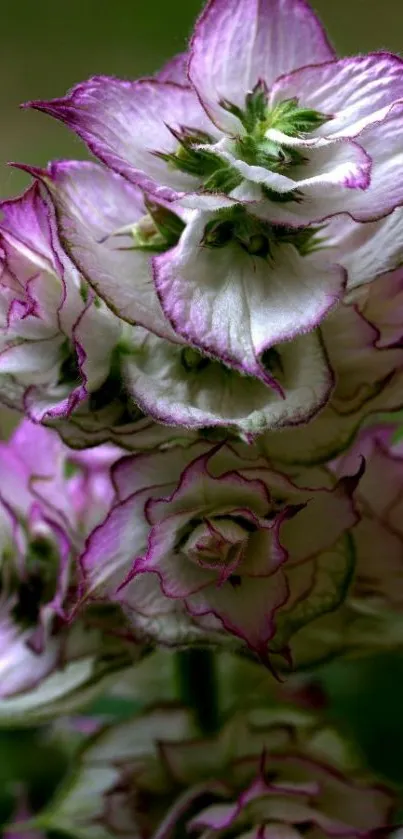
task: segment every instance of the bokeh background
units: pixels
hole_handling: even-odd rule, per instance
[[[199,0],[60,0],[2,0],[0,27],[0,197],[18,193],[28,182],[27,176],[4,165],[9,160],[44,165],[50,158],[87,157],[85,147],[61,125],[42,114],[21,110],[18,105],[31,99],[59,97],[78,81],[99,73],[131,78],[152,74],[172,55],[184,49],[195,17],[203,6]],[[353,662],[329,664],[319,675],[330,696],[329,713],[358,744],[370,766],[403,789],[403,654],[377,658],[360,663]],[[390,50],[398,53],[403,50],[403,0],[314,0],[314,6],[321,16],[340,55],[374,50]],[[44,731],[0,731],[0,824],[10,816],[15,785],[23,784],[29,791],[31,806],[41,807],[65,771],[65,756],[49,742],[38,763],[37,750],[39,739],[43,750]],[[0,412],[0,437],[7,434],[13,422],[12,416]],[[89,710],[95,714],[103,709],[99,705]]]

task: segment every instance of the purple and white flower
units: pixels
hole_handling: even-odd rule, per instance
[[[403,272],[398,269],[379,276],[376,281],[361,285],[350,293],[343,303],[322,323],[320,330],[335,384],[332,394],[322,411],[308,423],[284,429],[279,433],[268,431],[257,444],[274,461],[291,464],[312,464],[327,461],[346,449],[352,442],[362,424],[381,412],[395,412],[401,410],[403,389],[402,306]],[[372,248],[369,241],[360,251],[370,253]],[[358,267],[355,276],[359,277]]]
[[[21,394],[21,403],[12,407],[23,407],[29,412],[33,403],[45,393],[49,403],[48,412],[50,416],[66,415],[85,398],[87,392],[96,390],[105,380],[109,371],[111,354],[119,338],[120,326],[104,306],[98,306],[91,291],[82,281],[77,271],[65,256],[58,242],[52,206],[40,193],[39,184],[35,184],[20,197],[3,202],[1,206],[3,217],[0,223],[1,253],[1,336],[0,371],[1,377],[12,377]]]
[[[402,202],[402,190],[394,173],[401,160],[400,135],[403,65],[399,57],[383,52],[337,60],[320,23],[305,0],[209,0],[197,23],[188,52],[187,81],[183,72],[183,60],[159,77],[132,82],[100,76],[78,85],[64,98],[29,104],[60,119],[78,133],[101,160],[133,182],[167,200],[177,200],[194,208],[215,209],[238,201],[260,205],[271,222],[304,225],[344,211],[361,221],[385,215]]]
[[[113,475],[118,497],[105,521],[93,531],[82,558],[85,597],[121,603],[136,631],[163,644],[188,644],[200,639],[248,649],[270,667],[270,655],[289,656],[288,641],[295,631],[319,615],[336,609],[344,597],[355,565],[348,534],[357,519],[352,497],[358,474],[332,486],[318,488],[315,476],[306,471],[298,485],[289,477],[274,469],[250,447],[221,444],[214,447],[201,443],[187,448],[125,458],[117,465]]]
[[[68,780],[58,796],[38,818],[37,824],[47,830],[58,830],[87,839],[95,834],[103,839],[119,836],[160,837],[175,835],[208,835],[220,839],[230,833],[236,837],[264,837],[281,836],[287,839],[321,836],[365,837],[380,832],[387,837],[391,834],[396,803],[392,792],[364,773],[360,762],[340,735],[312,716],[285,709],[266,710],[261,708],[231,717],[214,738],[202,737],[195,732],[185,708],[156,707],[131,720],[109,726],[96,735],[82,753],[79,768]]]
[[[10,722],[14,714],[23,716],[24,707],[29,713],[31,700],[36,709],[63,693],[63,679],[65,675],[65,693],[73,693],[76,702],[80,701],[80,689],[89,688],[105,675],[108,668],[102,664],[105,653],[109,647],[113,667],[113,649],[122,658],[125,647],[113,641],[113,633],[125,624],[116,611],[110,614],[109,624],[104,618],[86,613],[74,614],[79,592],[77,558],[89,533],[104,517],[115,495],[109,472],[110,467],[122,453],[112,445],[77,454],[66,449],[55,432],[24,420],[7,443],[0,443],[0,555],[0,725],[4,718]]]
[[[305,263],[293,247],[285,244],[284,251],[305,275],[306,287],[301,276],[301,293],[295,292],[296,301],[281,322],[280,279],[278,275],[277,303],[272,295],[264,302],[264,276],[260,285],[261,295],[248,302],[253,305],[246,313],[236,295],[229,302],[223,292],[222,302],[214,295],[214,311],[209,335],[213,340],[199,341],[195,328],[186,345],[163,314],[153,283],[149,256],[159,251],[168,257],[182,232],[185,222],[189,222],[180,241],[185,243],[193,225],[188,215],[176,216],[166,205],[146,200],[139,190],[115,173],[92,163],[54,163],[41,175],[56,205],[60,235],[69,254],[83,275],[123,321],[134,324],[126,350],[121,355],[121,377],[128,394],[144,413],[167,425],[181,425],[191,429],[214,426],[227,427],[247,437],[265,429],[308,419],[320,409],[329,397],[333,381],[319,334],[312,332],[306,335],[301,327],[296,338],[265,352],[265,335],[271,334],[281,342],[293,322],[303,321],[306,328],[313,326],[333,304],[344,282],[343,271],[320,262],[321,273],[335,286],[332,293],[324,288],[323,294],[312,288],[309,271],[320,272],[314,256]],[[214,279],[220,264],[218,251],[206,249],[206,260],[198,287],[202,292],[205,277]],[[319,297],[314,319],[308,323],[304,313],[316,291]],[[202,307],[197,299],[196,282],[192,313],[201,320]],[[232,330],[225,326],[225,317],[229,318],[235,306],[238,314]],[[220,336],[229,333],[232,346],[227,352]],[[192,315],[186,316],[187,329],[192,330]],[[213,349],[214,338],[222,343],[215,354]],[[199,352],[196,347],[207,350],[207,355]],[[215,361],[210,355],[223,359]]]
[[[124,323],[98,298],[61,248],[56,229],[53,208],[49,198],[41,193],[38,183],[34,184],[23,196],[1,203],[3,218],[0,224],[0,265],[1,269],[0,304],[0,400],[12,407],[25,412],[34,422],[54,425],[71,447],[83,448],[108,441],[133,448],[157,446],[170,440],[172,433],[145,417],[125,389],[121,374],[122,359],[130,348],[132,327]],[[154,293],[154,310],[149,312],[149,319],[157,327],[159,301]],[[160,313],[167,332],[172,332]],[[143,309],[147,310],[149,299],[145,299]],[[105,258],[104,273],[109,268]],[[107,199],[113,204],[113,194]],[[95,267],[101,271],[99,262]]]

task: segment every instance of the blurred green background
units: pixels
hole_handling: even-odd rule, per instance
[[[65,128],[41,114],[19,110],[19,104],[30,99],[47,98],[63,95],[73,84],[94,74],[104,73],[131,78],[153,73],[173,54],[184,49],[195,17],[203,6],[200,0],[118,0],[114,3],[103,0],[21,0],[14,2],[3,0],[0,30],[0,59],[2,83],[0,97],[1,128],[0,137],[0,194],[4,196],[18,192],[29,180],[21,173],[5,168],[3,164],[9,160],[43,164],[50,158],[85,157],[85,149]],[[314,5],[327,27],[333,41],[341,54],[363,52],[374,49],[386,49],[398,52],[403,48],[403,0],[314,0]]]

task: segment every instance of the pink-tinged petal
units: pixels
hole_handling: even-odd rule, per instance
[[[395,411],[402,408],[403,366],[403,351],[397,348],[377,348],[381,333],[381,322],[375,328],[362,315],[354,305],[341,304],[338,308],[324,323],[321,329],[329,356],[330,366],[336,376],[336,387],[330,401],[312,423],[285,430],[278,434],[267,433],[258,444],[273,460],[298,463],[319,463],[337,456],[351,443],[363,421],[370,418],[380,411]],[[376,283],[369,286],[371,292]]]
[[[332,398],[332,405],[341,413],[351,413],[357,411],[370,399],[374,396],[403,364],[403,349],[377,349],[380,333],[378,325],[374,326],[369,322],[356,305],[341,304],[338,310],[331,315],[323,325],[322,333],[329,354],[330,364],[337,377],[337,385]],[[388,403],[384,395],[385,409]]]
[[[184,85],[188,84],[187,69],[189,54],[184,52],[177,55],[173,58],[167,61],[165,65],[153,77],[162,82],[169,82]]]
[[[362,514],[362,520],[354,532],[358,553],[358,573],[356,585],[360,595],[385,596],[388,602],[400,605],[403,598],[401,554],[403,534],[402,515],[402,499],[403,491],[402,468],[403,457],[401,445],[393,444],[393,426],[376,426],[362,432],[348,453],[332,466],[337,475],[343,475],[361,457],[365,458],[366,468],[357,493],[357,498]],[[384,560],[379,563],[379,545],[383,545]]]
[[[195,458],[209,451],[211,447],[208,443],[198,442],[183,450],[177,446],[163,452],[155,451],[152,455],[146,454],[140,454],[132,456],[124,457],[114,466],[112,474],[113,482],[118,498],[122,501],[137,492],[151,486],[166,487],[166,495],[172,490],[175,481],[179,478],[191,459]],[[161,494],[164,494],[164,489],[161,489]]]
[[[60,234],[64,245],[80,271],[101,297],[120,317],[132,323],[138,323],[164,336],[174,338],[173,332],[163,314],[153,286],[149,255],[132,249],[133,241],[131,235],[115,236],[116,232],[130,225],[134,225],[145,214],[144,197],[141,192],[118,175],[96,164],[85,162],[64,162],[51,164],[48,171],[42,174],[56,207]],[[96,312],[92,318],[96,329]]]
[[[29,470],[27,465],[17,452],[13,450],[12,445],[2,442],[0,445],[0,476],[1,496],[4,502],[11,507],[14,511],[18,510],[21,513],[27,514],[32,502],[32,495],[29,490],[28,484],[29,480]]]
[[[34,476],[40,476],[48,480],[56,475],[62,478],[63,474],[63,464],[66,452],[56,433],[50,430],[35,425],[25,419],[17,427],[8,443],[3,445],[10,451],[19,458],[24,465],[27,475]]]
[[[217,154],[247,180],[255,184],[259,184],[282,194],[304,192],[301,200],[282,203],[277,212],[276,207],[279,202],[268,202],[270,209],[266,216],[269,221],[281,221],[287,214],[293,214],[294,203],[298,203],[297,216],[306,216],[308,223],[332,214],[332,193],[339,199],[339,194],[343,194],[348,202],[350,190],[368,190],[372,167],[372,160],[363,147],[355,141],[350,141],[308,150],[304,156],[305,162],[288,175],[275,172],[268,168],[245,162],[239,155],[233,142],[225,139],[214,145],[206,146]],[[257,209],[253,204],[252,211]],[[262,209],[261,215],[265,217]]]
[[[24,288],[23,279],[24,265],[14,265],[14,271],[21,284],[21,288],[16,294],[8,310],[5,337],[11,340],[20,337],[26,341],[46,339],[51,337],[60,331],[59,320],[59,313],[64,301],[64,292],[63,285],[59,278],[44,271],[39,271],[31,276]],[[1,290],[6,298],[7,291],[12,292],[11,287],[4,284]],[[35,271],[34,267],[29,261],[28,266]]]
[[[362,287],[361,292],[357,297],[364,315],[369,322],[379,331],[379,336],[375,346],[380,348],[395,347],[401,347],[403,336],[402,314],[403,304],[403,269],[399,268],[395,271],[378,276],[377,281]]]
[[[0,352],[0,374],[8,373],[26,378],[26,380],[41,382],[56,377],[61,358],[61,351],[65,336],[61,335],[43,340],[33,341],[15,341]]]
[[[333,490],[306,490],[306,503],[291,520],[285,519],[281,527],[280,534],[281,543],[289,554],[289,562],[287,567],[307,559],[331,548],[347,530],[352,529],[359,519],[358,513],[352,498],[352,492],[355,487],[354,480],[351,489],[341,481]],[[361,463],[357,462],[353,471],[348,473],[349,478],[357,472],[357,483],[361,474],[360,469]]]
[[[307,64],[323,62],[333,58],[334,54],[320,23],[305,0],[210,0],[196,25],[190,51],[189,76],[211,118],[225,130],[239,132],[239,122],[220,106],[221,101],[225,100],[241,108],[245,106],[245,97],[261,79],[270,88],[277,77]]]
[[[236,369],[258,377],[276,389],[276,382],[260,362],[259,357],[265,350],[282,341],[287,341],[317,326],[338,300],[344,291],[345,274],[339,266],[328,265],[318,254],[302,257],[294,247],[286,245],[275,248],[273,261],[248,254],[235,242],[221,248],[211,248],[201,244],[209,215],[196,212],[187,226],[177,248],[154,259],[155,283],[164,310],[175,330],[191,343]]]
[[[127,575],[135,558],[144,553],[147,545],[148,531],[149,527],[143,513],[145,505],[152,491],[149,489],[138,493],[113,507],[105,521],[93,531],[87,543],[86,548],[81,558],[81,566],[84,576],[85,593],[91,596],[95,592],[98,596],[107,594],[113,598],[122,582]]]
[[[213,473],[210,469],[210,459],[213,467],[215,453],[220,450],[222,443],[190,461],[183,471],[173,493],[166,497],[154,498],[147,506],[147,515],[151,524],[157,523],[166,517],[177,513],[201,511],[206,508],[211,511],[248,507],[255,515],[264,516],[270,512],[270,497],[268,489],[261,480],[247,479],[236,471],[232,470],[219,475]]]
[[[340,215],[330,219],[325,229],[324,236],[327,248],[332,248],[332,258],[339,263],[346,269],[348,277],[347,289],[353,289],[363,284],[370,282],[382,274],[397,268],[400,262],[403,251],[403,209],[399,207],[385,218],[364,224],[355,222],[346,215]],[[374,283],[374,292],[379,285]]]
[[[403,125],[403,107],[397,104],[380,126],[374,125],[363,130],[358,139],[359,144],[365,151],[372,163],[369,186],[364,189],[348,189],[335,186],[330,190],[312,195],[304,189],[305,201],[281,204],[272,202],[260,211],[259,206],[252,211],[266,217],[270,205],[270,212],[276,221],[293,226],[299,226],[310,221],[321,221],[339,213],[346,213],[354,220],[361,222],[369,222],[381,219],[403,204],[403,187],[400,179],[395,176],[402,165],[403,153],[399,139]],[[347,147],[351,144],[342,142],[324,149],[310,152],[313,158],[319,152],[331,153],[332,148]]]
[[[322,126],[315,131],[314,137],[308,139],[307,143],[321,142],[321,138],[337,139],[357,136],[362,130],[373,123],[379,123],[387,116],[394,103],[402,98],[403,62],[398,56],[380,52],[367,55],[333,61],[316,66],[302,66],[294,72],[281,78],[274,84],[270,94],[270,104],[273,106],[285,100],[297,98],[301,106],[329,115],[330,119]],[[379,142],[381,142],[382,130],[379,126]]]
[[[158,450],[162,447],[177,445],[187,446],[195,441],[195,432],[188,431],[182,427],[174,429],[154,422],[151,418],[140,415],[131,419],[124,413],[124,407],[118,400],[114,400],[102,409],[94,411],[91,406],[91,400],[83,392],[83,399],[75,405],[74,414],[69,414],[67,418],[59,417],[47,419],[47,424],[55,427],[65,443],[73,449],[81,450],[110,442],[128,451],[135,452],[153,449]],[[42,408],[47,406],[42,399]]]
[[[10,697],[34,687],[52,671],[56,664],[60,653],[58,639],[53,639],[47,644],[46,651],[39,655],[31,651],[29,644],[31,634],[29,630],[22,630],[13,625],[10,617],[2,614],[0,618],[0,698]]]
[[[148,541],[147,556],[136,559],[124,585],[136,579],[138,575],[152,573],[157,575],[163,594],[168,598],[182,600],[207,586],[213,585],[217,579],[217,572],[198,565],[190,560],[186,555],[175,551],[178,534],[189,522],[190,518],[189,513],[185,513],[170,517],[151,530]]]
[[[73,331],[73,339],[76,346],[77,354],[80,359],[80,369],[88,392],[93,392],[103,384],[107,378],[110,371],[112,354],[118,344],[121,337],[121,322],[115,317],[102,305],[96,307],[92,301],[84,310]]]
[[[255,377],[243,375],[208,357],[199,355],[200,368],[193,369],[186,365],[186,350],[138,328],[137,332],[138,352],[125,358],[123,366],[123,376],[127,390],[142,410],[160,422],[192,429],[221,426],[239,433],[249,438],[267,429],[291,425],[313,416],[329,398],[333,385],[333,379],[320,338],[315,331],[299,336],[292,341],[277,346],[276,351],[282,367],[281,385],[283,392],[282,397]]]
[[[36,423],[40,423],[63,418],[68,418],[86,398],[88,394],[85,385],[80,383],[75,387],[66,387],[62,386],[58,387],[43,388],[33,385],[27,388],[24,395],[24,411],[32,422]]]
[[[133,182],[163,199],[171,200],[180,192],[193,190],[199,183],[197,178],[169,167],[155,152],[172,153],[177,150],[178,142],[169,129],[179,130],[183,126],[199,131],[211,132],[211,125],[203,110],[195,93],[191,88],[169,82],[147,79],[134,82],[99,76],[79,84],[64,98],[43,102],[33,102],[28,105],[45,112],[65,123],[85,141],[93,153],[109,167]]]
[[[61,268],[56,248],[56,244],[52,235],[52,226],[49,208],[40,193],[38,184],[34,183],[26,192],[14,199],[0,202],[0,210],[2,217],[0,223],[0,231],[20,254],[26,257],[39,269],[59,272]]]
[[[241,584],[233,586],[230,581],[219,587],[212,585],[189,597],[186,602],[187,607],[192,617],[201,617],[212,614],[220,620],[225,630],[245,641],[249,648],[259,655],[267,663],[267,645],[276,633],[275,615],[278,609],[286,603],[289,595],[289,591],[285,575],[280,572],[265,578],[256,578],[242,577]]]
[[[342,454],[353,441],[364,421],[374,420],[380,412],[401,410],[403,405],[402,400],[403,374],[401,369],[386,381],[378,383],[378,387],[362,403],[358,409],[343,413],[343,405],[339,406],[330,401],[310,423],[302,423],[291,428],[285,428],[278,432],[272,431],[266,433],[260,438],[259,447],[273,462],[300,465],[314,465],[323,463]],[[370,376],[370,366],[368,366],[368,376]]]

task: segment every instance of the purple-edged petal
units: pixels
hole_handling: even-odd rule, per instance
[[[77,356],[80,360],[80,369],[88,392],[94,391],[104,383],[110,371],[112,353],[117,346],[121,337],[121,322],[116,318],[111,316],[109,310],[102,304],[98,306],[91,303],[84,310],[82,315],[76,324],[74,328],[72,337],[77,350]]]
[[[280,395],[256,378],[243,375],[221,363],[200,355],[200,369],[186,366],[186,349],[138,329],[138,352],[125,358],[123,376],[128,391],[142,410],[160,422],[192,429],[220,426],[234,431],[249,438],[269,428],[278,428],[306,420],[318,412],[329,397],[333,384],[332,375],[318,334],[314,331],[298,337],[276,348],[282,369],[281,384],[284,394]]]
[[[145,214],[144,197],[141,192],[118,175],[96,164],[84,162],[51,163],[48,173],[43,172],[43,178],[50,191],[57,210],[60,235],[66,248],[82,274],[111,308],[123,319],[133,323],[138,323],[166,337],[174,337],[173,331],[163,314],[153,286],[149,256],[143,252],[131,249],[133,242],[131,235],[115,236],[116,232],[130,225],[134,225]],[[96,322],[94,314],[91,318]]]
[[[336,385],[333,395],[323,410],[312,422],[290,430],[286,429],[279,434],[269,433],[263,436],[259,444],[272,459],[289,463],[318,463],[336,456],[348,446],[357,433],[362,422],[380,411],[395,411],[401,409],[403,402],[403,351],[397,347],[386,348],[382,343],[384,296],[387,298],[386,316],[390,310],[391,302],[388,296],[389,289],[382,276],[374,283],[368,285],[367,292],[371,298],[375,288],[377,298],[375,326],[360,313],[358,306],[341,304],[322,325],[322,332],[329,358],[330,366],[334,372]],[[360,308],[367,312],[370,303],[364,299],[360,299]]]
[[[358,141],[372,162],[370,173],[370,182],[366,188],[347,188],[336,184],[325,190],[316,190],[304,189],[304,198],[299,202],[266,202],[253,208],[254,213],[281,223],[292,226],[302,226],[313,221],[321,221],[339,213],[345,213],[354,220],[361,222],[369,222],[381,219],[403,204],[403,187],[401,179],[395,176],[402,166],[403,152],[399,138],[403,127],[403,107],[399,104],[393,108],[390,115],[379,126],[375,124],[365,129],[359,136]],[[340,142],[326,149],[310,150],[313,159],[318,153],[328,153],[340,147],[349,148],[350,143]]]
[[[275,613],[287,601],[289,592],[285,575],[281,572],[266,578],[243,578],[241,585],[234,587],[228,582],[219,588],[214,584],[196,594],[191,595],[186,602],[187,607],[192,617],[200,617],[212,614],[220,620],[225,630],[245,641],[249,648],[265,659],[267,658],[267,645],[276,632]]]
[[[388,114],[394,103],[402,98],[403,62],[398,56],[387,53],[375,53],[368,55],[342,59],[315,66],[304,67],[302,61],[299,68],[289,75],[284,76],[275,83],[270,93],[270,104],[274,106],[286,100],[297,98],[301,106],[330,116],[329,120],[322,126],[316,130],[314,136],[300,141],[301,145],[320,143],[324,138],[337,139],[357,136],[365,128],[373,123],[381,122]],[[381,142],[381,128],[379,136]],[[311,65],[312,61],[306,63]]]
[[[43,111],[65,123],[85,141],[93,153],[108,166],[143,188],[154,193],[161,198],[171,199],[181,192],[192,190],[198,186],[200,181],[191,175],[169,167],[166,162],[154,154],[154,152],[172,153],[177,150],[178,142],[169,129],[180,130],[182,126],[199,131],[211,133],[211,125],[195,93],[191,88],[169,82],[147,79],[134,82],[99,76],[79,84],[64,98],[43,102],[32,102],[30,106]]]
[[[361,145],[353,141],[306,151],[304,164],[296,168],[295,173],[291,171],[290,176],[273,171],[268,168],[248,163],[241,159],[232,141],[226,138],[215,145],[207,146],[222,158],[245,179],[253,184],[260,184],[281,194],[302,191],[304,197],[300,200],[302,213],[314,209],[305,206],[307,199],[316,206],[315,199],[330,202],[328,197],[320,195],[325,188],[344,190],[366,190],[370,183],[371,159]],[[276,221],[276,215],[274,209],[272,214],[267,215],[268,220]],[[187,205],[198,200],[191,195],[187,200]],[[315,216],[309,220],[315,221]],[[256,211],[253,205],[252,212]]]
[[[403,303],[403,268],[398,268],[397,270],[383,274],[378,280],[366,289],[365,285],[356,296],[361,306],[363,314],[370,323],[379,331],[379,336],[375,346],[382,348],[402,347],[403,342],[403,325],[402,321]]]
[[[90,595],[96,591],[100,594],[108,593],[113,599],[120,584],[129,572],[132,562],[136,556],[144,552],[147,544],[148,525],[142,514],[151,490],[147,490],[136,494],[112,508],[104,523],[93,531],[87,543],[86,549],[81,559],[81,565],[85,579],[85,592]]]
[[[29,258],[30,262],[39,269],[59,273],[61,268],[54,240],[52,240],[50,210],[41,196],[38,183],[34,183],[26,192],[16,198],[0,202],[1,219],[0,224],[0,231],[20,254]]]
[[[392,213],[379,221],[369,222],[365,224],[355,222],[346,215],[340,215],[330,219],[323,233],[327,248],[332,248],[332,257],[347,270],[348,278],[347,289],[352,289],[372,281],[381,275],[396,268],[401,262],[403,251],[403,209],[399,207]],[[382,289],[382,284],[376,284],[378,288]]]
[[[320,23],[305,0],[210,0],[196,25],[190,51],[189,76],[211,118],[221,127],[231,133],[239,131],[240,122],[219,105],[223,99],[243,109],[246,96],[261,79],[270,87],[278,76],[307,64],[323,62],[333,58],[334,54]]]
[[[177,248],[154,259],[156,287],[165,312],[177,332],[194,345],[241,371],[258,377],[275,387],[273,379],[258,360],[265,350],[282,341],[287,341],[318,325],[342,295],[344,288],[344,274],[342,269],[325,262],[320,255],[301,256],[293,246],[286,245],[273,249],[273,261],[251,256],[235,243],[217,249],[201,245],[204,230],[210,216],[196,212],[187,226]]]

